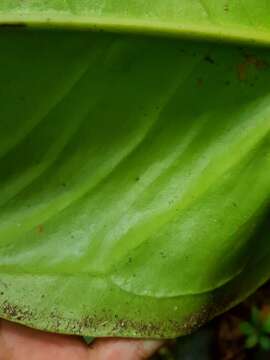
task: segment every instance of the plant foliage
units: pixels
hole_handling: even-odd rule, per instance
[[[270,4],[267,0],[194,1],[187,0],[115,1],[0,0],[0,74],[0,316],[37,328],[57,332],[92,336],[173,337],[187,333],[244,298],[270,277],[269,218],[270,174]]]

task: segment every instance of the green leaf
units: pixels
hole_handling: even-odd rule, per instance
[[[252,335],[257,332],[256,331],[256,330],[253,325],[248,322],[242,322],[240,325],[240,331],[245,335]]]
[[[22,26],[26,24],[34,27],[42,25],[47,27],[58,26],[65,27],[86,28],[94,30],[103,30],[148,33],[161,35],[163,34],[190,38],[213,39],[221,38],[227,40],[237,42],[245,42],[255,44],[265,44],[270,45],[270,4],[268,0],[218,0],[147,0],[70,0],[66,1],[58,0],[34,0],[30,1],[12,0],[1,0],[0,7],[0,20],[4,25],[11,24]]]
[[[266,336],[261,336],[259,340],[259,343],[262,349],[266,351],[269,351],[270,349],[270,338]]]
[[[256,334],[252,336],[251,336],[246,339],[245,347],[248,349],[249,349],[253,348],[257,346],[260,340]]]
[[[260,311],[257,307],[253,306],[251,310],[251,321],[254,326],[258,328],[261,328],[263,323],[262,318]]]
[[[270,316],[268,316],[263,322],[263,329],[265,332],[270,334]]]
[[[44,330],[95,337],[102,336],[119,336],[169,338],[188,333],[243,299],[270,278],[269,222],[270,160],[270,53],[268,48],[243,48],[250,30],[250,42],[268,45],[268,6],[264,0],[259,11],[251,0],[246,2],[245,9],[256,25],[262,19],[259,29],[246,25],[239,1],[230,1],[230,16],[219,16],[219,5],[205,1],[211,11],[207,17],[202,2],[172,1],[167,11],[162,2],[148,2],[151,10],[147,18],[147,2],[99,2],[69,2],[69,8],[60,1],[37,1],[26,2],[5,0],[0,3],[1,21],[5,26],[0,30],[0,262],[0,317]],[[126,30],[167,34],[164,25],[170,20],[170,33],[203,39],[196,41],[104,32],[10,28],[6,23],[48,26],[48,18],[56,26],[104,27],[122,32]],[[220,40],[235,40],[242,46],[223,44]],[[180,30],[176,25],[184,16],[186,20]],[[206,41],[210,37],[219,40],[214,44]],[[123,26],[122,18],[123,13],[128,26]],[[209,19],[211,14],[215,15],[216,23]]]

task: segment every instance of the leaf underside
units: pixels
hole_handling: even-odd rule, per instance
[[[0,317],[48,331],[93,336],[119,336],[168,338],[187,333],[244,298],[270,277],[269,221],[270,167],[270,53],[267,48],[242,48],[227,44],[122,34],[71,31],[7,29],[0,29],[0,67],[1,71],[0,106]],[[10,0],[0,5],[0,11],[14,10]],[[41,2],[29,2],[29,14]],[[262,8],[267,9],[267,1],[262,1]]]

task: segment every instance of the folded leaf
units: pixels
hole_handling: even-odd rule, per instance
[[[84,28],[95,30],[126,31],[131,32],[150,33],[160,35],[184,36],[190,38],[215,39],[220,38],[241,43],[245,42],[257,44],[270,44],[270,5],[269,0],[164,0],[56,0],[1,0],[0,9],[0,23],[5,25],[9,24],[50,27],[52,26]]]
[[[267,20],[268,2],[247,1],[244,9],[239,0],[222,2],[222,9],[212,1],[168,1],[166,8],[163,2],[120,1],[80,2],[36,1],[3,1],[0,5],[0,22],[12,24],[48,25],[94,27],[121,30],[177,34],[179,39],[93,31],[22,29],[7,27],[0,29],[0,74],[0,317],[45,330],[89,336],[119,336],[167,338],[185,334],[242,300],[270,277],[269,218],[270,170],[270,52],[268,47],[245,48],[223,43],[219,40],[248,42],[247,32],[253,22],[251,41],[270,46],[270,30]],[[215,43],[180,39],[184,35],[220,39]]]

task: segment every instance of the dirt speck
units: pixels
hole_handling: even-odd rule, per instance
[[[198,78],[197,81],[197,83],[198,87],[202,87],[204,83],[202,78]]]
[[[241,63],[237,65],[237,69],[238,79],[241,81],[245,81],[247,77],[247,63],[243,62],[244,63]]]
[[[246,63],[249,65],[254,65],[258,70],[262,70],[267,68],[269,65],[266,61],[257,57],[253,55],[246,55]]]
[[[37,226],[37,230],[38,234],[43,234],[44,232],[44,225],[42,224],[40,224]]]
[[[4,316],[4,318],[15,321],[23,321],[27,320],[32,317],[32,313],[16,305],[10,303],[6,301],[0,307],[1,312]]]
[[[240,81],[244,81],[247,79],[248,73],[250,67],[255,67],[255,69],[259,70],[265,70],[269,65],[266,61],[254,55],[250,54],[245,54],[244,57],[244,61],[237,65],[237,70],[238,78]]]

